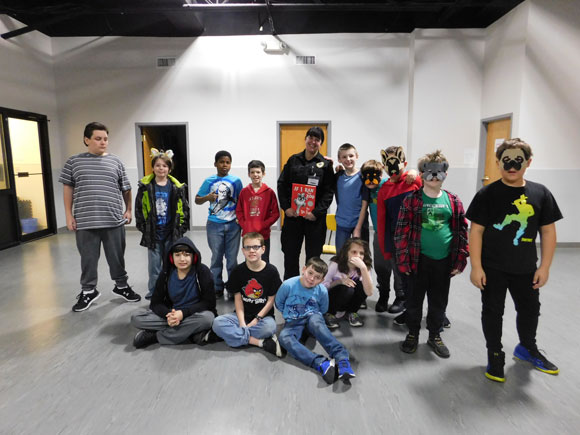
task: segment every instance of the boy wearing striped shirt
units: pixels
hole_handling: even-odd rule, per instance
[[[139,302],[142,298],[129,287],[124,261],[125,241],[125,230],[124,225],[130,223],[132,218],[131,187],[123,164],[117,156],[107,153],[108,139],[108,130],[106,126],[96,121],[86,125],[84,132],[84,142],[88,151],[69,157],[60,175],[59,182],[63,183],[64,200],[67,228],[75,232],[77,248],[81,257],[81,291],[77,297],[78,301],[71,310],[78,312],[86,310],[101,295],[96,288],[98,276],[98,262],[102,243],[112,278],[115,282],[113,292],[130,302]]]

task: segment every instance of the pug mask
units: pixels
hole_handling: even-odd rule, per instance
[[[517,171],[521,170],[523,165],[527,160],[524,153],[522,149],[516,148],[507,149],[502,153],[500,161],[503,166],[504,170],[508,171],[513,168]]]
[[[422,173],[423,179],[427,181],[435,180],[444,181],[447,175],[446,174],[449,166],[447,162],[437,163],[439,162],[425,162],[420,165],[419,169]]]

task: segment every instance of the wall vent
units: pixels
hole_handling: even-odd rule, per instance
[[[297,55],[296,58],[296,64],[299,65],[314,65],[316,64],[316,60],[315,56],[303,56]]]
[[[169,68],[173,66],[174,66],[176,62],[176,58],[174,57],[158,57],[157,60],[156,64],[157,68],[162,68],[160,69]]]

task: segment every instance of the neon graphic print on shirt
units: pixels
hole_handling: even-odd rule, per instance
[[[448,208],[447,204],[423,204],[424,213],[422,213],[422,228],[432,231],[439,231],[443,227],[447,220],[446,217],[445,212]]]
[[[515,221],[515,222],[519,223],[519,228],[513,241],[513,246],[518,246],[520,239],[523,235],[528,224],[528,218],[534,215],[535,213],[532,205],[527,203],[528,198],[523,194],[512,203],[518,210],[518,214],[510,214],[505,217],[501,224],[493,224],[494,228],[501,231],[507,225]],[[530,239],[529,241],[534,241]]]

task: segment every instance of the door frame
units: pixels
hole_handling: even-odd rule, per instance
[[[480,190],[483,186],[483,182],[482,179],[485,174],[486,152],[487,137],[488,125],[491,122],[500,120],[505,119],[510,119],[510,138],[513,132],[513,112],[495,116],[482,119],[480,125],[480,141],[478,161],[478,166],[476,184],[476,191]]]
[[[0,249],[48,236],[57,233],[56,214],[52,174],[48,128],[49,119],[46,115],[2,107],[0,107],[0,112],[2,115],[4,138],[8,167],[8,179],[10,184],[9,195],[12,195],[12,202],[17,218],[15,222],[18,242],[9,244],[5,246],[0,246]],[[33,233],[22,235],[22,229],[18,214],[17,193],[14,172],[12,146],[8,126],[8,118],[15,118],[29,120],[37,122],[39,138],[41,163],[43,175],[43,186],[45,201],[47,224],[47,228]]]

